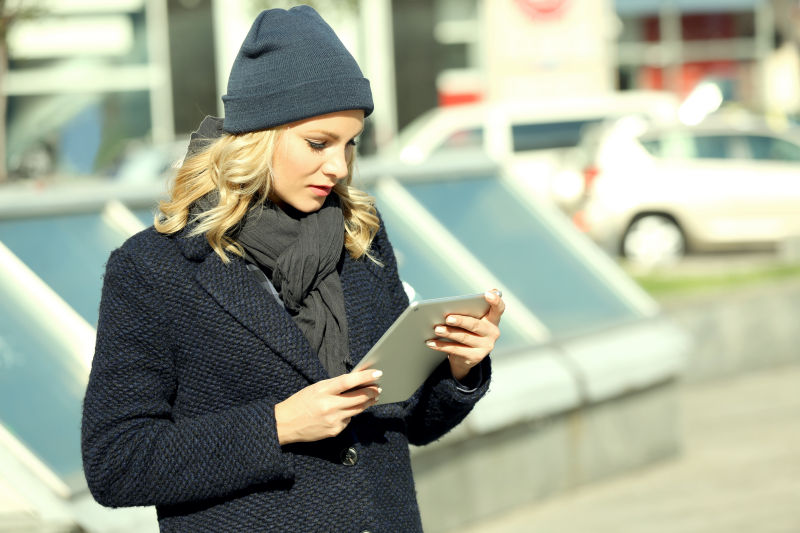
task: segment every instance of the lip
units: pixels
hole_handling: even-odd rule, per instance
[[[332,190],[332,186],[310,185],[309,188],[318,196],[328,196]]]

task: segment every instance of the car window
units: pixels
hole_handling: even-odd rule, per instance
[[[734,157],[746,157],[746,147],[739,145],[738,149],[731,136],[724,135],[698,134],[685,130],[672,130],[664,132],[657,137],[647,139],[641,142],[647,151],[656,156],[667,159],[724,159]]]
[[[530,124],[516,124],[512,125],[513,147],[515,152],[544,149],[565,148],[577,146],[580,142],[583,133],[588,127],[602,123],[602,119],[569,121]]]
[[[739,158],[743,155],[740,150],[736,150],[732,142],[733,140],[732,136],[714,135],[698,135],[694,137],[694,157],[702,159],[724,159],[734,157]]]
[[[448,179],[435,175],[423,181],[406,182],[403,187],[447,228],[532,311],[543,324],[557,337],[581,333],[630,320],[641,315],[628,302],[586,264],[585,259],[556,235],[543,217],[531,209],[496,174],[467,179]]]
[[[128,236],[108,224],[100,213],[8,219],[0,221],[0,240],[22,261],[56,292],[91,325],[97,324],[100,295],[104,266],[111,251],[122,244]]]
[[[445,141],[436,148],[435,152],[437,152],[454,149],[471,148],[482,148],[483,144],[483,128],[473,128],[471,129],[465,129],[457,131],[449,136]]]
[[[641,140],[640,143],[643,148],[651,155],[657,157],[661,157],[661,141],[658,139],[650,139],[648,140]]]
[[[764,160],[790,161],[795,162],[800,161],[800,146],[782,139],[772,137],[757,135],[748,135],[745,138],[749,146],[753,159]]]

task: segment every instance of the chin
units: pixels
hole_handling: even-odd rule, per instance
[[[319,200],[311,200],[300,202],[293,202],[288,204],[296,210],[303,213],[310,213],[318,211],[322,207],[324,203],[324,199]]]

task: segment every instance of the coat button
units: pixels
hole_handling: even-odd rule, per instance
[[[341,452],[341,460],[342,464],[347,466],[351,466],[355,465],[358,461],[358,455],[357,451],[354,447],[350,447]]]

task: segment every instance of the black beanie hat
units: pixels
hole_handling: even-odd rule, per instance
[[[225,113],[223,128],[227,133],[241,133],[261,130],[307,118],[342,110],[363,109],[366,117],[373,111],[373,104],[369,82],[363,75],[355,60],[343,45],[329,25],[309,6],[301,5],[288,10],[276,9],[262,11],[256,19],[242,44],[231,70],[228,82],[227,94],[222,97]]]

